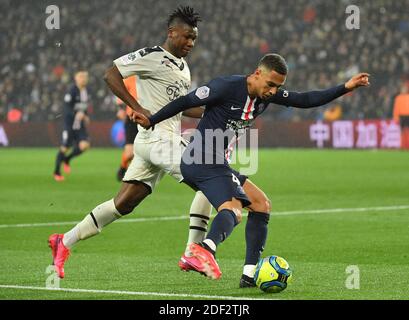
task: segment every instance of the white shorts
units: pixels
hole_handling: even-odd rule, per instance
[[[187,143],[180,135],[158,134],[156,137],[147,139],[138,135],[135,137],[134,146],[134,157],[127,170],[123,179],[124,182],[137,181],[142,182],[150,187],[152,192],[156,185],[163,177],[166,173],[168,174],[180,182],[183,179],[180,170],[180,164],[182,155],[186,147]]]

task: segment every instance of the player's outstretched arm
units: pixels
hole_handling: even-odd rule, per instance
[[[194,118],[200,118],[202,117],[204,112],[204,108],[202,107],[194,107],[196,108],[191,108],[184,111],[183,111],[182,115],[187,117]]]
[[[108,69],[104,75],[104,79],[107,84],[115,96],[119,98],[127,105],[137,112],[142,113],[149,116],[150,115],[149,111],[141,107],[139,104],[126,88],[121,74],[115,65]]]
[[[359,73],[343,84],[328,89],[303,92],[302,93],[283,90],[280,89],[277,94],[266,100],[269,103],[273,103],[288,106],[299,108],[309,108],[318,107],[326,104],[349,92],[361,87],[365,87],[370,85],[369,80],[369,74],[365,73]]]

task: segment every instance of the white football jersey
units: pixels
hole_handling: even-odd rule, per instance
[[[137,100],[140,105],[154,114],[170,102],[179,97],[187,94],[191,84],[191,79],[189,67],[183,58],[178,58],[159,46],[149,48],[144,48],[118,58],[114,62],[123,78],[126,78],[133,75],[137,76],[136,84]],[[160,131],[164,130],[170,133],[180,135],[181,114],[179,114],[156,125],[154,131]],[[148,138],[151,134],[153,130],[146,130],[140,126],[138,126],[139,131],[138,136]]]

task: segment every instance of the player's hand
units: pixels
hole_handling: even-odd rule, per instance
[[[85,118],[85,113],[82,111],[78,111],[75,115],[75,116],[72,128],[74,129],[72,130],[79,130],[81,128],[81,124],[82,122]]]
[[[133,111],[129,116],[132,121],[139,124],[140,125],[146,129],[149,129],[151,126],[150,120],[149,119],[145,114]]]
[[[152,115],[149,110],[143,108],[142,107],[140,111],[137,112],[143,114],[144,116],[148,118],[149,117]]]
[[[345,83],[345,87],[346,89],[351,91],[359,87],[363,87],[362,86],[366,87],[370,85],[369,78],[370,75],[367,73],[359,73],[351,78],[350,80]]]

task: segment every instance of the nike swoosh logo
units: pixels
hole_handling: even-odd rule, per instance
[[[232,105],[231,110],[238,110],[242,108],[238,107],[233,107]]]

